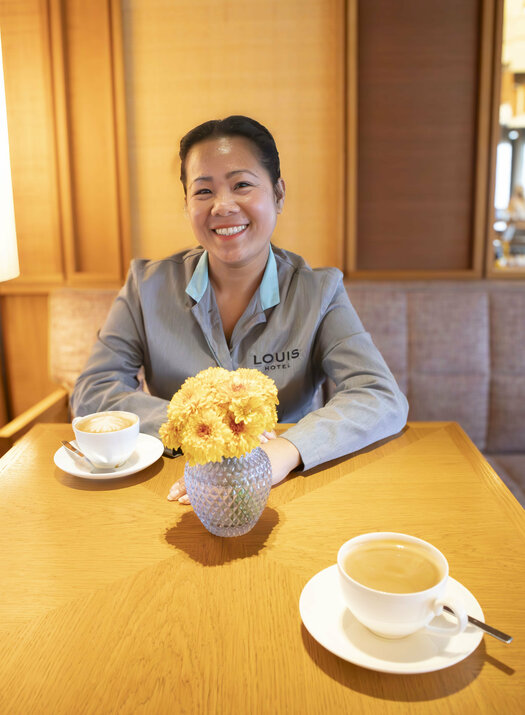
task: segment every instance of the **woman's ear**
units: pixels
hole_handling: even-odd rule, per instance
[[[283,208],[286,189],[284,180],[280,177],[274,187],[274,190],[276,199],[277,209],[277,213],[281,213]]]

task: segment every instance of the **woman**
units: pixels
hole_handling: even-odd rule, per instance
[[[273,377],[279,390],[279,421],[297,423],[279,437],[264,435],[262,447],[270,457],[275,485],[300,465],[305,469],[357,450],[399,431],[406,422],[407,402],[348,300],[340,271],[334,268],[311,270],[301,257],[271,246],[271,238],[285,199],[285,185],[280,175],[279,156],[272,135],[259,123],[241,115],[199,124],[180,140],[181,177],[188,216],[199,247],[159,261],[133,260],[126,283],[117,298],[87,364],[76,385],[71,404],[76,414],[113,409],[129,410],[140,414],[142,430],[155,435],[166,418],[167,403],[187,377],[211,366],[256,368]],[[335,395],[323,408],[311,411],[315,391],[328,376],[335,384]],[[189,503],[182,484],[176,483],[167,498]],[[150,395],[138,390],[137,372],[143,364]]]

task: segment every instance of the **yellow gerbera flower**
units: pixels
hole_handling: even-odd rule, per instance
[[[214,409],[204,409],[200,413],[191,415],[181,432],[180,441],[183,452],[188,457],[189,465],[202,464],[209,462],[222,461],[230,434],[223,421],[221,413]]]
[[[237,390],[242,386],[248,392],[252,394],[260,394],[265,401],[272,401],[278,405],[278,392],[274,381],[268,376],[258,370],[246,368],[239,368],[231,375]]]
[[[159,435],[163,443],[167,448],[174,449],[178,449],[180,446],[180,434],[179,425],[169,420],[161,426],[159,430]]]
[[[228,442],[225,449],[224,457],[239,457],[251,451],[261,443],[259,437],[261,431],[255,431],[246,423],[242,421],[236,422],[232,414],[230,413],[225,417],[225,422],[228,428],[229,436]]]
[[[259,437],[262,432],[273,429],[277,421],[276,404],[278,404],[277,389],[273,380],[257,370],[244,368],[232,372],[218,366],[201,371],[194,377],[189,377],[170,401],[167,412],[168,421],[161,426],[159,433],[164,444],[173,448],[181,447],[191,465],[213,461],[221,461],[221,457],[238,457],[250,451],[259,444]]]

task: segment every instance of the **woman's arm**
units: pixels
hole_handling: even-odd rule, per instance
[[[408,410],[408,403],[381,355],[363,326],[349,300],[341,279],[317,330],[312,362],[329,378],[335,383],[335,393],[325,406],[308,414],[281,435],[297,447],[306,470],[324,462],[359,450],[377,441],[398,433],[405,426]]]
[[[168,401],[145,393],[141,390],[137,375],[144,362],[146,339],[143,323],[142,312],[134,270],[130,270],[125,284],[115,301],[84,369],[77,381],[71,400],[73,412],[77,415],[83,415],[102,410],[124,410],[137,413],[141,420],[141,431],[157,436],[160,424],[166,419]]]

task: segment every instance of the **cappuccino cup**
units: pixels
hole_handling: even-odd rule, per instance
[[[78,447],[97,468],[115,468],[122,465],[131,455],[135,448],[139,434],[140,422],[138,415],[124,411],[105,411],[74,418],[72,425]]]
[[[375,634],[390,639],[403,638],[423,629],[432,634],[453,636],[463,632],[467,625],[467,615],[462,603],[445,595],[449,576],[448,562],[443,554],[431,544],[413,536],[392,532],[377,532],[361,535],[351,539],[341,546],[338,552],[337,561],[341,589],[346,605],[358,621]],[[451,609],[456,622],[448,626],[432,625],[433,619],[441,614],[445,605]]]

